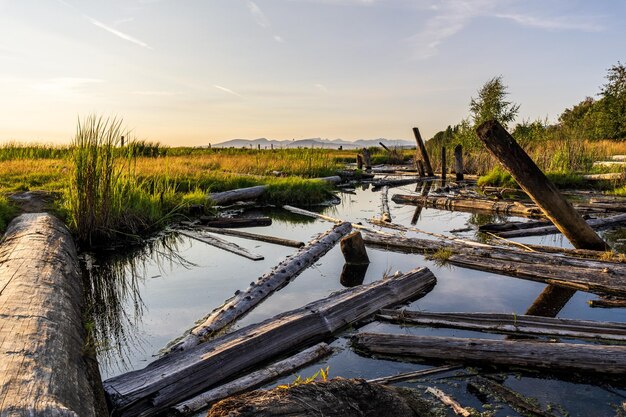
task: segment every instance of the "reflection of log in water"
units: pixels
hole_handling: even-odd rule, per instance
[[[135,328],[143,314],[143,303],[140,292],[140,285],[145,279],[146,265],[155,263],[160,270],[167,264],[188,267],[193,265],[178,254],[178,246],[182,239],[173,233],[148,241],[123,251],[92,253],[83,254],[81,259],[86,303],[86,320],[89,331],[90,342],[98,352],[100,363],[106,366],[117,366],[124,368],[131,350],[141,342]]]
[[[363,283],[369,264],[351,264],[348,263],[344,264],[340,279],[340,284],[347,288],[360,285]]]
[[[433,185],[434,184],[430,181],[425,181],[421,189],[420,196],[424,197],[428,195]],[[423,207],[422,205],[418,205],[415,210],[411,223],[413,225],[415,225],[419,219],[420,218]],[[417,191],[417,187],[416,187],[416,193]]]

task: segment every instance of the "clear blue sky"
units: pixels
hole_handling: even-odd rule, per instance
[[[626,4],[623,0],[589,1],[567,0],[469,0],[465,1],[373,0],[0,0],[0,141],[68,142],[74,133],[77,118],[91,114],[121,116],[137,137],[174,145],[199,145],[234,138],[411,138],[411,126],[419,126],[426,138],[467,116],[470,97],[490,78],[501,74],[509,87],[510,99],[521,104],[520,119],[548,118],[553,121],[564,108],[597,93],[608,67],[626,58]]]

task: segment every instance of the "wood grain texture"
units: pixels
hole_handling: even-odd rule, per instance
[[[69,232],[59,220],[48,214],[22,214],[10,224],[0,247],[0,416],[95,416],[95,396],[87,376],[86,360],[83,356],[83,346],[85,339],[81,309],[83,297],[82,284],[75,247]]]
[[[405,274],[339,292],[298,309],[283,313],[260,323],[251,325],[194,347],[186,351],[174,353],[157,360],[143,369],[116,376],[103,383],[110,403],[120,416],[147,416],[156,414],[171,406],[210,388],[242,371],[298,349],[309,347],[330,337],[336,332],[375,313],[379,309],[418,298],[432,289],[437,279],[427,268],[418,268]]]

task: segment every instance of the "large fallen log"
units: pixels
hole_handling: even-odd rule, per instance
[[[215,205],[223,205],[239,201],[252,200],[261,197],[268,187],[267,185],[261,185],[257,186],[249,187],[244,188],[208,194],[210,199]],[[329,176],[331,177],[326,177],[314,179],[311,181],[321,181],[333,184],[341,182],[342,180],[340,176]]]
[[[98,409],[98,403],[94,388],[100,381],[90,381],[88,377],[88,365],[84,349],[86,337],[81,309],[83,302],[82,283],[75,246],[67,229],[59,220],[48,214],[22,214],[10,224],[0,247],[0,415],[5,416],[28,416],[39,417],[48,416],[67,417],[100,415],[107,410]]]
[[[265,258],[262,255],[253,253],[242,247],[234,243],[218,238],[214,236],[206,235],[198,236],[192,233],[188,233],[180,230],[175,230],[175,232],[181,235],[224,250],[255,261],[262,260]]]
[[[395,236],[391,237],[382,235],[366,234],[362,237],[367,245],[408,253],[432,254],[445,249],[443,262],[458,266],[551,284],[594,293],[620,295],[626,294],[626,264],[609,260],[604,261],[593,259],[535,252],[524,252],[510,248],[469,246],[450,241],[439,241]]]
[[[499,236],[508,238],[530,236],[553,234],[559,233],[559,230],[554,226],[540,226],[540,227],[500,232],[498,234]],[[591,219],[587,220],[587,224],[595,230],[600,230],[604,228],[608,228],[619,224],[626,223],[626,213],[603,218]]]
[[[427,196],[420,196],[396,194],[392,196],[392,200],[399,204],[410,204],[455,211],[494,213],[527,217],[543,217],[541,210],[536,206],[531,204],[526,204],[515,201],[494,200],[470,198]]]
[[[590,340],[613,341],[626,341],[626,323],[603,322],[543,317],[513,314],[493,313],[425,312],[402,310],[385,310],[380,311],[377,318],[404,325],[406,324],[474,330],[486,332],[521,335],[542,336],[560,338],[578,338]]]
[[[419,268],[402,275],[345,290],[295,310],[283,313],[260,323],[251,325],[194,347],[186,351],[176,353],[162,357],[141,370],[130,372],[110,379],[104,382],[105,391],[114,412],[121,416],[151,415],[163,411],[169,407],[208,389],[242,371],[298,349],[309,347],[332,336],[336,332],[369,316],[384,307],[403,303],[420,297],[432,289],[437,279],[427,268]]]
[[[284,375],[286,375],[310,363],[317,361],[326,356],[330,355],[334,351],[331,347],[325,343],[320,343],[295,355],[213,389],[205,392],[195,397],[185,401],[173,407],[176,412],[181,415],[189,415],[209,407],[212,403],[233,395],[246,391],[257,388]]]
[[[519,368],[530,368],[549,369],[555,371],[573,371],[603,375],[623,375],[626,371],[626,347],[622,346],[558,343],[551,343],[523,340],[501,340],[466,338],[423,336],[400,334],[359,333],[352,337],[352,344],[358,350],[370,354],[398,356],[412,358],[434,359],[457,362],[507,366]]]
[[[256,391],[223,400],[212,407],[206,417],[285,417],[289,416],[312,417],[361,417],[365,416],[388,417],[432,417],[442,415],[440,410],[435,411],[429,402],[421,398],[416,390],[369,383],[363,380],[349,380],[341,378],[335,378],[329,381],[298,385],[288,389],[278,388],[268,391]]]
[[[173,344],[166,352],[187,350],[191,347],[195,346],[214,334],[224,329],[228,324],[232,323],[245,315],[273,293],[283,287],[323,256],[339,242],[352,229],[350,223],[344,223],[334,227],[320,236],[314,239],[296,253],[288,257],[267,273],[261,276],[244,291],[239,291],[230,299],[207,315],[204,319],[179,341]]]

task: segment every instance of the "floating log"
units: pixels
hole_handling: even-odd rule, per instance
[[[187,350],[210,337],[252,310],[266,298],[283,287],[326,254],[343,237],[352,230],[350,223],[344,223],[334,227],[320,236],[312,240],[295,254],[290,256],[280,263],[269,272],[261,276],[244,291],[237,291],[234,296],[209,314],[183,338],[171,346],[167,351],[170,352]]]
[[[626,299],[622,298],[606,297],[601,297],[601,298],[590,300],[588,302],[590,307],[595,308],[626,308]]]
[[[490,120],[480,125],[477,129],[477,134],[492,155],[498,159],[501,164],[505,166],[519,185],[532,199],[559,230],[576,248],[602,251],[610,248],[584,220],[573,207],[559,192],[555,185],[550,181],[516,142],[512,136],[495,120]]]
[[[418,391],[411,389],[372,384],[360,379],[351,380],[335,378],[329,381],[297,385],[288,389],[276,388],[269,391],[255,391],[223,400],[212,407],[207,417],[285,417],[289,416],[312,417],[361,417],[365,416],[388,417],[433,417],[437,414],[431,410],[431,404],[419,396]]]
[[[360,232],[355,231],[341,239],[340,247],[345,259],[346,263],[350,264],[361,265],[370,263],[362,236]]]
[[[450,407],[456,415],[464,417],[470,417],[471,415],[470,411],[463,407],[455,400],[451,397],[439,389],[431,387],[427,387],[425,391],[435,396],[439,400],[445,405]]]
[[[540,227],[553,226],[552,221],[546,221],[541,220],[537,221],[517,222],[495,223],[491,223],[479,226],[478,231],[484,233],[490,233],[499,234],[503,232],[515,230],[522,230]]]
[[[501,340],[468,338],[421,336],[397,334],[358,333],[352,337],[352,343],[355,348],[370,354],[390,355],[395,356],[495,365],[520,368],[533,368],[563,371],[572,371],[602,375],[623,375],[626,371],[626,347],[622,346],[540,342],[524,340]]]
[[[253,200],[262,196],[267,189],[268,185],[260,185],[258,186],[248,187],[244,188],[209,194],[209,199],[216,205],[223,205],[233,203],[237,201]],[[311,181],[322,181],[334,184],[341,182],[341,176],[329,176],[331,177],[316,178]]]
[[[242,238],[270,243],[283,246],[299,248],[305,245],[304,242],[281,238],[267,235],[263,235],[247,232],[222,228],[217,228],[205,226],[206,227],[200,227],[199,230],[213,233],[233,236]]]
[[[222,217],[213,217],[211,218],[201,218],[201,223],[209,227],[220,228],[240,228],[249,227],[270,226],[272,223],[272,219],[268,217],[238,217],[234,218]]]
[[[227,251],[249,259],[257,261],[265,258],[261,255],[252,253],[246,249],[234,243],[212,236],[207,235],[199,236],[179,230],[175,232],[181,235]]]
[[[620,323],[540,317],[536,316],[496,313],[423,312],[403,310],[381,310],[377,317],[384,320],[399,324],[406,324],[474,330],[485,332],[565,338],[574,338],[603,341],[626,341],[626,324]]]
[[[418,298],[432,289],[437,279],[427,268],[419,268],[402,275],[341,291],[298,309],[283,313],[262,322],[248,326],[184,351],[162,357],[143,369],[117,376],[104,382],[105,391],[114,412],[121,416],[149,415],[163,411],[172,405],[179,403],[231,377],[237,373],[294,350],[309,347],[328,338],[337,331],[369,316],[382,308]]]
[[[594,293],[621,295],[626,294],[626,264],[614,261],[604,261],[535,252],[524,252],[510,248],[470,246],[451,241],[440,241],[392,236],[365,234],[364,240],[367,245],[408,253],[432,254],[440,250],[450,251],[442,261],[457,266],[551,284]]]
[[[176,412],[181,415],[189,415],[197,412],[209,407],[212,403],[233,395],[246,391],[257,388],[284,375],[286,375],[300,368],[331,354],[333,350],[330,346],[325,343],[320,343],[293,356],[265,367],[264,368],[196,396],[173,407]]]
[[[421,157],[420,159],[423,161],[424,168],[425,170],[425,174],[429,176],[434,176],[434,174],[430,160],[424,143],[418,128],[414,126],[413,131],[417,144],[417,148]]]
[[[85,351],[86,335],[83,325],[82,305],[83,301],[82,283],[76,250],[69,232],[62,222],[49,214],[34,213],[20,215],[8,227],[0,248],[0,415],[5,416],[87,416],[106,415],[106,409],[98,408],[99,398],[96,394],[100,382],[88,378],[89,360]]]
[[[524,416],[537,417],[556,417],[552,413],[543,410],[539,407],[536,399],[529,399],[514,391],[488,378],[478,376],[468,383],[468,390],[480,393],[480,395],[488,394],[495,399],[506,403],[512,408]]]
[[[388,192],[389,188],[388,186],[384,186],[381,192],[381,197],[382,211],[381,220],[384,222],[391,222],[392,218],[390,213],[388,201]]]
[[[498,233],[499,236],[508,238],[554,234],[559,233],[559,230],[553,225],[551,226],[542,226],[533,228],[507,231]],[[598,230],[611,227],[619,224],[626,223],[626,214],[621,214],[608,217],[592,219],[587,220],[587,224],[592,228]]]
[[[456,365],[445,365],[443,366],[435,367],[414,371],[403,373],[396,375],[386,377],[382,377],[368,380],[368,382],[372,383],[387,384],[400,382],[411,381],[425,377],[448,372],[460,369],[463,367]]]
[[[495,213],[528,217],[542,217],[543,213],[534,205],[530,205],[514,201],[494,200],[470,198],[454,197],[426,196],[419,196],[395,194],[391,199],[398,204],[410,204],[454,211]]]
[[[338,219],[318,213],[313,212],[299,208],[287,205],[284,205],[282,208],[293,213],[309,217],[316,218],[327,221],[337,224],[341,224],[345,221]],[[386,235],[390,235],[388,233],[382,232],[357,223],[352,223],[352,228],[374,233]]]
[[[454,150],[455,164],[455,168],[456,180],[461,182],[464,178],[464,168],[463,159],[462,144],[461,146],[460,144],[455,146]]]
[[[388,179],[388,178],[370,181],[370,184],[372,184],[373,188],[381,188],[386,186],[389,187],[397,187],[417,183],[424,180],[417,177],[410,177],[412,178]]]

